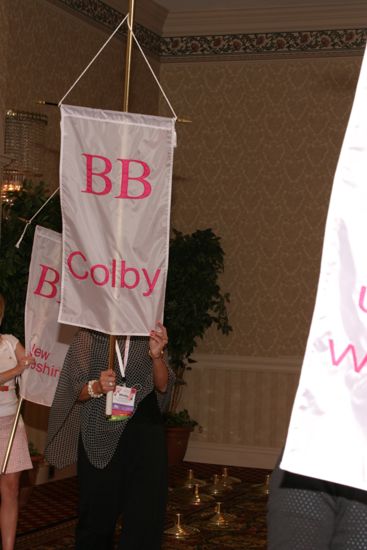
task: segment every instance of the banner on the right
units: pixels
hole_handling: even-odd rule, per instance
[[[284,470],[366,490],[367,484],[367,243],[367,62],[365,53],[354,101],[335,176],[327,220],[317,296],[298,389],[294,405],[285,449],[281,465]]]

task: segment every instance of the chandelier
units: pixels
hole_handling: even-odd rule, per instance
[[[37,178],[42,176],[42,172],[44,149],[45,130],[47,123],[47,116],[41,114],[21,111],[7,110],[5,118],[5,134],[4,149],[5,157],[8,161],[3,168],[3,173],[1,189],[1,199],[3,203],[11,204],[15,194],[21,190],[25,179]]]

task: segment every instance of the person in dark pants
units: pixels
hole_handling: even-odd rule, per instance
[[[45,454],[49,462],[59,468],[77,461],[77,468],[80,492],[79,505],[79,516],[76,532],[76,550],[112,550],[116,521],[122,512],[122,531],[119,549],[128,550],[160,550],[163,531],[168,488],[168,473],[166,443],[161,411],[168,399],[174,376],[164,360],[163,350],[168,341],[165,327],[160,324],[158,330],[151,332],[150,337],[117,337],[120,358],[114,372],[107,368],[109,344],[109,337],[96,331],[81,329],[75,337],[66,357],[50,413],[48,436]],[[135,396],[129,411],[120,416],[105,417],[106,395],[110,390],[122,391]]]
[[[367,550],[367,492],[335,483],[325,481],[284,471],[277,466],[271,476],[270,481],[268,507],[268,550]]]

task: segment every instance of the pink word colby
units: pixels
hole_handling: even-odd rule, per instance
[[[113,288],[118,287],[123,289],[132,290],[140,286],[143,296],[148,297],[153,293],[161,271],[159,268],[151,276],[145,268],[127,267],[125,260],[120,260],[112,259],[110,265],[100,264],[89,265],[86,257],[81,251],[74,251],[67,257],[67,263],[70,275],[83,283],[89,281],[94,285],[98,287],[103,287],[108,285]],[[49,298],[53,298],[58,294],[60,277],[59,272],[55,269],[44,264],[40,264],[41,274],[36,288],[34,294]]]

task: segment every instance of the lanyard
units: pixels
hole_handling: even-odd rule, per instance
[[[124,361],[122,358],[120,348],[116,339],[115,346],[116,352],[122,377],[123,383],[125,383],[126,379],[125,375],[126,367],[128,359],[130,343],[130,336],[127,336],[125,342],[124,357]]]

